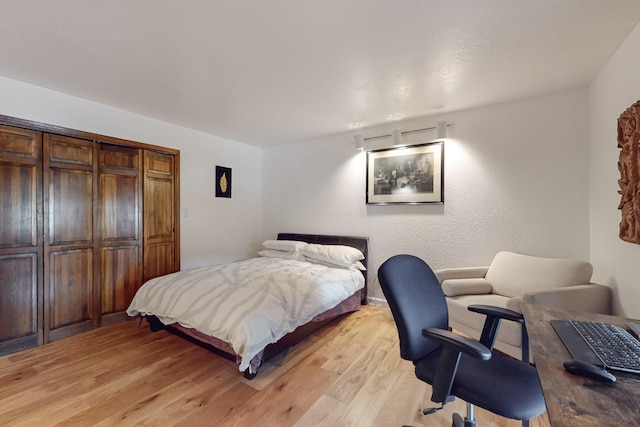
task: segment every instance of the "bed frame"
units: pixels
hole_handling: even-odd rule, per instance
[[[318,316],[308,323],[299,327],[276,342],[268,345],[263,351],[261,359],[257,365],[253,367],[254,372],[250,374],[248,368],[244,373],[245,378],[252,379],[256,376],[259,366],[283,351],[293,346],[334,320],[358,309],[360,305],[366,305],[368,283],[367,271],[363,271],[365,286],[360,292],[358,305],[358,297],[351,297],[340,311],[331,310]],[[164,329],[184,338],[232,361],[236,362],[236,355],[229,345],[214,338],[210,338],[191,329],[182,327],[178,324],[164,325],[154,316],[145,316],[153,332]],[[277,235],[277,240],[292,240],[318,244],[351,246],[360,250],[365,256],[362,264],[367,268],[368,254],[368,237],[289,233],[281,233]]]

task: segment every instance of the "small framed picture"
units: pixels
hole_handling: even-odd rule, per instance
[[[230,168],[220,166],[216,166],[216,188],[215,195],[216,197],[231,198],[232,182],[232,169]]]
[[[431,203],[444,204],[443,141],[425,144],[377,150],[367,152],[367,163],[366,204],[388,204],[403,203],[408,204]]]

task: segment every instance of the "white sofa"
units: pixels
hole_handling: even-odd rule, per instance
[[[537,257],[502,251],[495,256],[490,266],[442,269],[435,271],[444,291],[449,311],[449,323],[451,327],[477,339],[480,337],[485,316],[467,310],[468,305],[479,304],[498,306],[522,313],[521,303],[531,303],[564,308],[570,310],[610,314],[610,287],[590,282],[593,268],[590,263],[578,260]],[[502,321],[495,345],[496,349],[519,359],[522,357],[522,336],[520,324],[510,321]]]

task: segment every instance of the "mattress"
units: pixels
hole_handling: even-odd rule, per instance
[[[165,325],[178,324],[228,343],[240,359],[239,370],[244,372],[250,365],[250,361],[267,346],[320,314],[334,307],[364,287],[364,278],[361,272],[355,269],[335,268],[299,260],[260,257],[232,263],[186,270],[149,280],[139,289],[127,311],[130,316],[145,315],[154,315]]]

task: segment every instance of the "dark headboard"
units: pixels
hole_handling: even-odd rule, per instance
[[[368,237],[350,236],[326,235],[287,233],[279,233],[277,237],[278,240],[288,240],[301,241],[309,243],[333,245],[341,245],[350,246],[360,250],[364,254],[365,258],[362,261],[363,265],[368,268]],[[361,303],[366,305],[367,292],[368,286],[367,271],[363,271],[362,273],[365,279],[365,284],[361,294]]]

